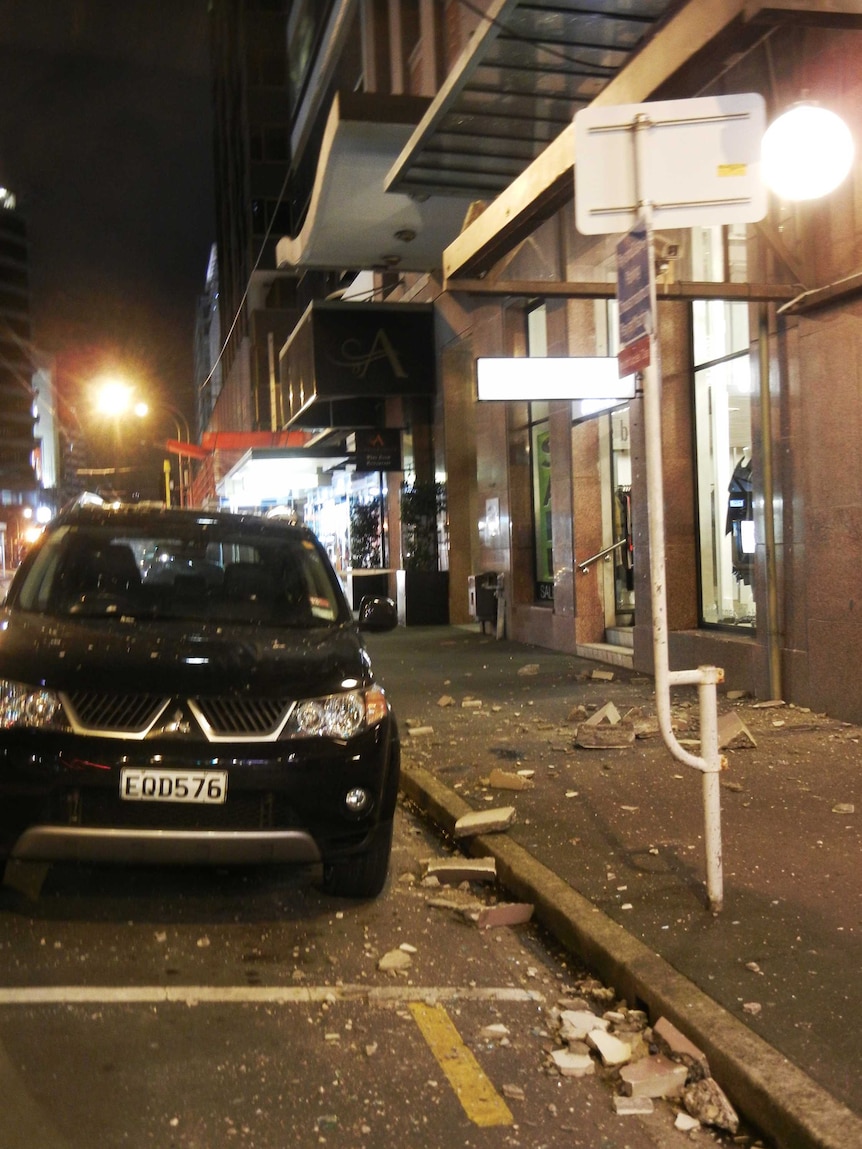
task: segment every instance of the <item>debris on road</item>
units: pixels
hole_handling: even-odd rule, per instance
[[[539,670],[539,664],[535,663],[526,664],[518,669],[517,674],[522,677],[527,676],[534,676],[538,674]]]
[[[424,877],[436,877],[441,883],[457,885],[465,881],[476,881],[483,882],[496,880],[496,862],[494,858],[484,858],[470,859],[462,857],[454,857],[445,859],[429,859],[424,864]]]
[[[531,920],[534,909],[533,905],[528,903],[498,903],[497,905],[485,907],[475,916],[476,924],[481,928],[491,928],[524,924]]]
[[[654,1025],[652,1031],[654,1040],[660,1051],[685,1065],[689,1070],[689,1075],[692,1080],[711,1076],[707,1056],[667,1019],[662,1017]]]
[[[710,1077],[696,1082],[685,1089],[683,1095],[683,1102],[688,1113],[702,1123],[714,1126],[735,1135],[739,1127],[739,1118],[720,1086]]]
[[[667,1058],[661,1054],[655,1054],[629,1065],[625,1065],[620,1071],[624,1092],[633,1097],[665,1097],[678,1096],[685,1085],[688,1074],[687,1068]]]
[[[511,806],[507,806],[471,812],[458,818],[453,828],[453,836],[458,839],[489,833],[506,831],[514,822],[516,817],[516,809]],[[479,859],[484,863],[489,859]]]
[[[412,958],[410,954],[399,948],[387,952],[378,960],[377,967],[381,972],[392,972],[396,973],[404,971],[412,965]]]
[[[433,727],[429,726],[412,726],[407,723],[407,733],[412,737],[417,737],[433,735],[434,731]]]

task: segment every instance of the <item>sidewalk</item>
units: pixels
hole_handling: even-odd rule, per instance
[[[513,804],[519,817],[509,832],[477,840],[476,850],[498,853],[498,867],[519,897],[529,891],[545,924],[583,954],[618,991],[662,1007],[722,1066],[725,1086],[735,1103],[781,1146],[862,1146],[862,886],[859,875],[862,834],[862,729],[791,707],[758,707],[754,700],[719,698],[720,715],[735,710],[757,745],[744,735],[724,750],[729,765],[721,780],[725,908],[716,917],[707,910],[700,774],[674,760],[657,732],[621,749],[583,749],[575,744],[578,722],[610,700],[622,715],[637,707],[642,735],[655,712],[652,680],[626,670],[482,635],[477,628],[408,628],[370,637],[369,646],[403,728],[405,791],[447,828],[464,809]],[[674,723],[679,740],[697,739],[698,709],[695,688],[675,688],[672,697]],[[489,787],[492,770],[533,770],[532,787],[518,792]],[[614,670],[613,682],[591,678],[594,670]],[[432,728],[432,733],[410,736],[416,725]]]

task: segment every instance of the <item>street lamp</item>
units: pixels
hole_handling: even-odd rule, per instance
[[[849,173],[854,158],[854,143],[849,128],[838,115],[812,102],[803,101],[795,104],[770,125],[763,137],[761,155],[763,180],[770,189],[786,200],[797,201],[816,199],[828,194],[840,185]]]

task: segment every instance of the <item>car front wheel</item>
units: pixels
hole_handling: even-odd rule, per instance
[[[391,821],[386,825],[380,827],[370,847],[361,853],[355,854],[343,860],[324,864],[322,889],[331,896],[355,898],[375,898],[382,892],[387,879],[392,842],[393,825]]]

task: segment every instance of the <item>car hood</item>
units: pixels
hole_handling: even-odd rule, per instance
[[[180,623],[74,620],[10,611],[0,615],[0,677],[59,690],[103,690],[107,692],[200,695],[246,694],[309,697],[338,689],[348,679],[364,685],[371,680],[370,661],[358,632],[351,625],[300,630]]]

